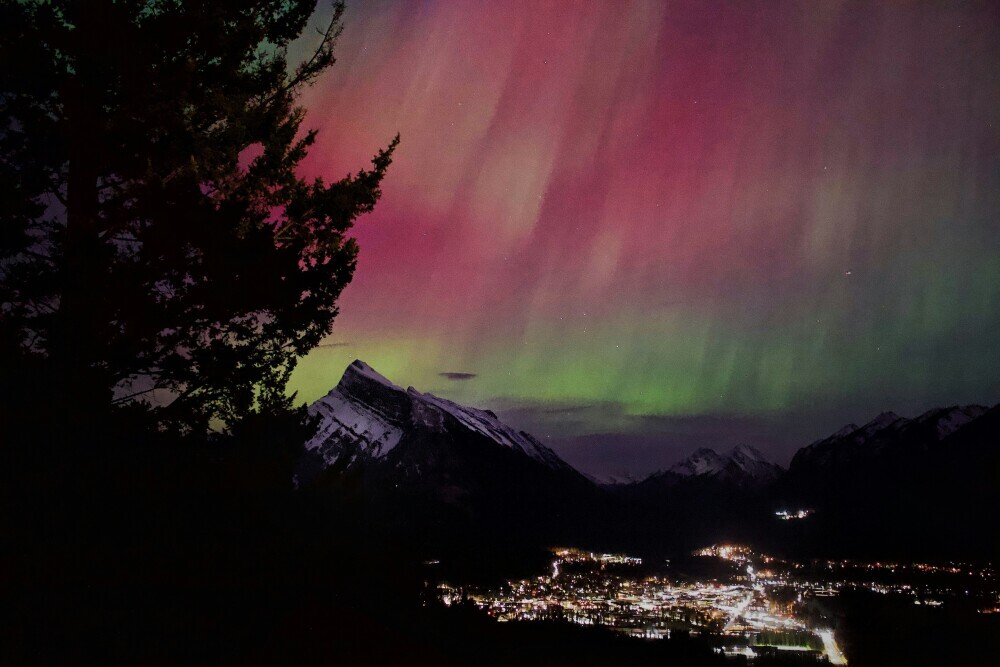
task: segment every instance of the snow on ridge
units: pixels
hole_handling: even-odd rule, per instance
[[[776,468],[775,464],[768,461],[760,451],[746,444],[742,444],[735,447],[723,456],[709,448],[701,448],[697,450],[688,457],[670,468],[669,472],[685,477],[696,477],[723,474],[731,465],[752,477],[768,473]]]
[[[758,449],[746,444],[740,444],[733,448],[728,455],[729,459],[741,458],[755,462],[767,462],[765,457]]]
[[[753,478],[772,476],[780,467],[770,461],[757,449],[749,445],[741,444],[736,447],[729,453],[728,458],[731,464],[736,466],[744,473]]]
[[[679,475],[687,477],[692,476],[698,476],[718,472],[725,464],[725,459],[712,449],[704,448],[699,448],[687,458],[671,467],[669,471]]]
[[[517,431],[504,423],[491,411],[461,405],[446,399],[428,393],[418,395],[424,400],[456,418],[462,425],[500,444],[520,452],[540,462],[551,465],[555,462],[542,445],[525,433]]]
[[[845,437],[858,430],[860,427],[853,423],[851,423],[846,425],[826,439],[840,438]]]
[[[369,456],[382,457],[391,451],[401,440],[403,433],[399,404],[394,405],[392,400],[381,402],[379,398],[403,393],[402,389],[387,379],[361,360],[355,360],[345,370],[340,381],[331,391],[308,407],[310,415],[320,415],[321,421],[318,430],[305,445],[306,450],[317,450],[327,464],[331,464],[339,458],[345,447],[352,443],[363,449]]]
[[[894,412],[888,411],[879,414],[872,420],[859,429],[870,435],[889,427],[900,421],[906,421]]]
[[[960,428],[987,412],[988,408],[978,405],[966,405],[929,411],[914,421],[934,420],[938,438],[943,439]]]

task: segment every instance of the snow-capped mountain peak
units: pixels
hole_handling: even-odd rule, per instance
[[[559,470],[573,470],[560,457],[529,434],[515,430],[503,422],[492,411],[464,406],[428,393],[422,393],[412,387],[405,390],[393,383],[363,361],[356,360],[348,366],[336,387],[309,407],[309,412],[320,418],[320,425],[316,433],[305,445],[314,470],[334,465],[349,466],[358,460],[381,460],[392,454],[408,434],[420,433],[435,438],[441,437],[480,438],[514,451],[552,469]]]
[[[700,448],[685,459],[670,468],[669,472],[685,477],[689,477],[710,474],[717,472],[725,465],[725,460],[717,453],[713,450],[708,448]]]
[[[760,451],[750,445],[740,444],[722,456],[710,448],[699,448],[687,458],[671,467],[668,472],[684,478],[708,478],[732,480],[753,480],[759,482],[767,481],[775,478],[780,471],[778,466],[768,461]]]

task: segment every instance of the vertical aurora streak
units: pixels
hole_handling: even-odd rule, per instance
[[[705,417],[766,420],[771,426],[756,433],[746,422],[723,437],[768,446],[780,460],[792,441],[886,409],[911,413],[937,405],[1000,400],[1000,252],[1000,84],[997,76],[1000,12],[996,3],[650,3],[356,2],[348,10],[335,71],[307,94],[308,124],[321,132],[306,169],[332,179],[361,163],[398,131],[404,137],[378,207],[355,231],[362,251],[354,283],[345,292],[332,343],[304,359],[292,383],[309,401],[329,389],[348,362],[359,356],[396,381],[466,402],[498,406],[544,434],[567,437],[645,433],[654,439],[663,420]],[[475,373],[469,381],[449,381],[442,371]]]

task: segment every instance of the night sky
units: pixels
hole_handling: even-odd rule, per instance
[[[302,99],[320,136],[304,168],[330,180],[362,167],[398,131],[403,136],[377,209],[355,228],[361,251],[355,279],[343,296],[334,334],[302,362],[292,382],[302,399],[313,400],[333,386],[349,361],[360,357],[397,383],[494,410],[515,425],[529,430],[588,473],[640,475],[669,464],[699,446],[755,445],[784,465],[795,449],[842,426],[891,409],[906,417],[943,404],[1000,402],[1000,82],[1000,6],[996,3],[698,2],[352,2],[335,67]]]

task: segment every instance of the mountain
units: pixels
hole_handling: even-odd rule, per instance
[[[642,483],[672,486],[681,482],[688,483],[696,482],[753,487],[765,485],[777,478],[783,471],[781,467],[768,461],[760,451],[748,445],[739,445],[722,456],[710,448],[700,448],[687,457],[664,472],[655,473]]]
[[[808,522],[815,551],[826,553],[857,553],[909,555],[917,553],[943,557],[1000,555],[1000,544],[989,530],[985,530],[980,517],[995,515],[1000,509],[1000,406],[965,405],[933,409],[911,419],[885,412],[859,428],[853,424],[796,452],[787,471],[771,491],[775,507],[810,507],[816,509],[815,520]],[[800,545],[810,541],[799,535]]]
[[[556,454],[529,434],[506,426],[492,411],[466,407],[428,393],[424,394],[411,387],[405,390],[394,384],[361,360],[356,360],[348,366],[336,387],[309,407],[309,412],[321,421],[315,435],[306,443],[307,461],[296,481],[305,482],[323,469],[335,467],[341,470],[378,461],[399,466],[407,457],[397,449],[401,443],[412,441],[417,434],[469,439],[476,446],[494,445],[515,453],[533,463],[562,475],[579,476],[577,472]]]
[[[569,539],[586,523],[589,510],[598,511],[600,492],[595,484],[528,433],[511,428],[489,410],[468,407],[410,387],[404,390],[358,359],[348,366],[336,387],[308,408],[319,424],[315,435],[306,443],[294,477],[297,485],[350,505],[344,515],[358,514],[357,520],[393,532],[403,532],[426,545],[432,556],[460,546],[492,553],[518,545],[554,544],[556,539]]]
[[[779,466],[767,460],[759,450],[748,445],[738,445],[728,455],[728,461],[721,474],[729,478],[753,480],[754,483],[763,484],[771,482],[785,471]]]
[[[752,527],[757,517],[764,515],[768,491],[773,481],[784,471],[778,466],[770,462],[757,450],[747,445],[740,445],[722,454],[708,448],[700,448],[667,470],[655,473],[641,481],[607,488],[612,517],[628,517],[628,521],[613,523],[616,537],[629,549],[654,556],[664,552],[677,553],[708,543],[733,540],[748,541],[753,534],[745,528]]]
[[[933,409],[913,419],[903,418],[891,412],[883,412],[863,426],[848,425],[832,435],[799,450],[793,458],[788,471],[794,477],[827,476],[853,473],[872,466],[880,467],[927,453],[962,427],[985,414],[989,408],[977,405]]]
[[[711,449],[701,448],[694,452],[685,459],[671,467],[668,472],[681,477],[690,477],[715,474],[722,470],[726,460]]]
[[[623,536],[633,545],[663,550],[697,542],[744,541],[777,551],[805,556],[831,555],[888,557],[979,558],[1000,556],[1000,542],[981,520],[1000,512],[1000,406],[965,405],[932,409],[912,419],[885,411],[862,425],[851,424],[797,451],[787,471],[767,461],[757,450],[743,445],[723,454],[703,447],[672,467],[636,483],[614,487],[618,514],[628,513],[645,532]],[[778,510],[813,509],[803,521],[779,521],[774,516]]]

